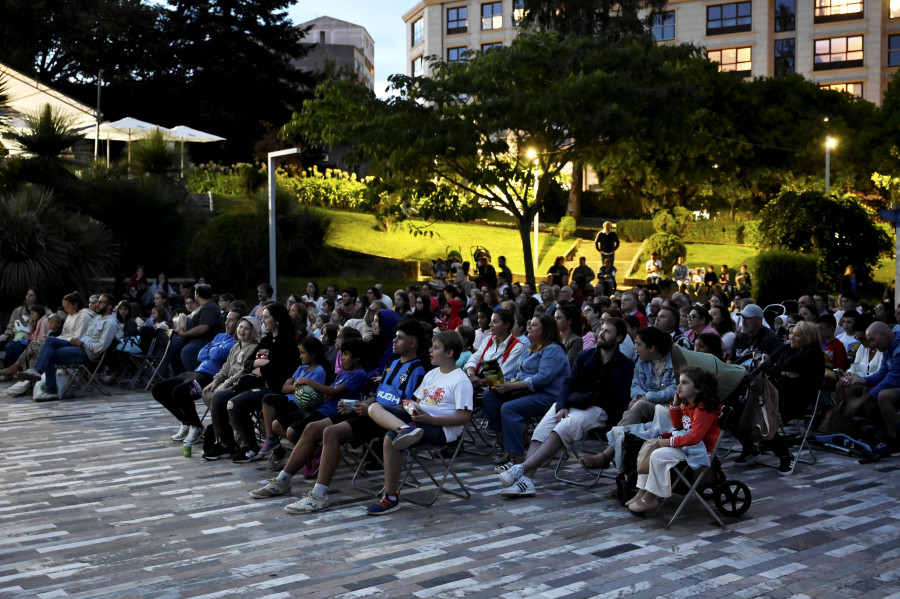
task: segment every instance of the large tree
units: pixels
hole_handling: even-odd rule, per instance
[[[693,87],[683,83],[695,77],[690,73],[709,66],[693,47],[658,46],[644,39],[631,38],[613,44],[599,38],[560,37],[549,33],[518,36],[511,46],[472,55],[466,64],[435,63],[431,77],[393,76],[392,84],[398,95],[383,101],[359,86],[342,82],[320,86],[315,100],[306,102],[303,109],[286,128],[286,133],[300,132],[325,145],[355,144],[354,160],[382,162],[393,174],[401,173],[420,180],[436,178],[464,191],[479,202],[506,210],[515,217],[525,257],[531,256],[530,225],[535,214],[539,213],[551,183],[568,163],[585,158],[596,144],[615,145],[637,137],[677,136]],[[534,282],[533,262],[525,258],[527,280]]]

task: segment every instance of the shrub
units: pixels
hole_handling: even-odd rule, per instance
[[[93,291],[93,278],[110,275],[116,251],[112,236],[102,224],[86,216],[66,210],[54,200],[52,192],[39,187],[22,187],[17,192],[0,196],[0,298],[18,302],[30,286],[38,287],[53,298],[76,288],[85,291]]]
[[[625,219],[617,222],[615,228],[618,236],[622,241],[635,242],[641,242],[652,236],[655,232],[652,220],[635,220]]]
[[[756,270],[753,286],[757,303],[762,306],[774,303],[779,303],[786,298],[795,298],[813,291],[817,288],[816,277],[816,257],[800,253],[783,250],[769,250],[760,253],[756,259]]]
[[[664,209],[657,212],[652,221],[654,228],[657,233],[665,233],[683,238],[685,238],[690,231],[693,221],[693,214],[685,208],[681,207],[676,207],[672,209]]]
[[[686,247],[680,238],[674,235],[663,233],[658,233],[651,236],[648,241],[646,253],[648,255],[642,259],[645,261],[649,258],[649,253],[656,252],[663,264],[663,272],[666,273],[671,271],[679,256],[686,256],[687,252]]]
[[[674,216],[666,210],[661,210],[653,217],[652,222],[653,226],[656,233],[662,233],[676,235],[676,222]]]
[[[193,273],[205,273],[221,283],[221,287],[237,294],[250,290],[260,281],[268,279],[268,219],[265,211],[225,213],[211,220],[197,233],[189,248],[188,265]],[[330,255],[324,244],[330,228],[330,220],[319,211],[296,209],[279,215],[276,220],[276,259],[279,273],[286,275],[315,275],[325,271]]]
[[[728,245],[742,244],[747,243],[745,233],[747,223],[710,220],[695,222],[689,235],[685,238],[687,241],[705,243]]]
[[[564,216],[559,223],[559,236],[561,240],[565,240],[573,236],[577,226],[577,224],[574,218],[570,216]]]
[[[337,170],[328,169],[323,173],[314,167],[308,170],[302,177],[279,177],[279,184],[295,195],[300,204],[306,206],[352,210],[357,210],[363,207],[366,201],[366,185],[356,179],[355,174],[350,174]]]
[[[865,281],[869,280],[882,252],[890,251],[892,247],[890,240],[883,230],[875,224],[854,196],[838,198],[818,192],[803,192],[785,191],[776,199],[768,203],[759,214],[759,233],[763,247],[787,249],[816,257],[818,276],[821,281],[832,288],[836,288],[847,265],[854,265],[858,279]]]

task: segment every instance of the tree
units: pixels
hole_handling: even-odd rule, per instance
[[[466,64],[435,63],[432,77],[393,76],[391,82],[398,95],[382,101],[360,86],[342,82],[326,83],[284,129],[287,134],[302,132],[315,142],[331,146],[342,143],[355,144],[351,160],[381,163],[387,173],[404,177],[411,182],[438,178],[469,194],[475,201],[509,212],[516,220],[525,256],[531,255],[530,228],[534,215],[540,211],[550,186],[566,164],[586,157],[596,144],[614,145],[638,136],[677,135],[682,109],[689,104],[691,89],[681,83],[689,71],[708,64],[693,47],[656,45],[646,40],[632,38],[613,45],[599,38],[566,38],[552,34],[520,35],[510,46],[472,55]],[[526,259],[526,277],[534,282],[533,264]]]
[[[759,236],[763,247],[789,250],[816,257],[819,280],[832,288],[836,288],[847,265],[853,265],[859,279],[868,280],[882,253],[890,251],[893,246],[884,230],[876,226],[865,210],[853,196],[835,197],[816,192],[798,192],[787,191],[765,206],[759,216]]]

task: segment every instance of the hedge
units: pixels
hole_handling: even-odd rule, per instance
[[[734,222],[716,221],[695,221],[688,229],[682,240],[686,242],[705,243],[728,245],[743,244],[758,245],[758,226],[757,221]],[[622,241],[641,242],[651,237],[655,232],[653,220],[621,220],[616,223],[616,231]]]
[[[816,257],[800,253],[782,250],[768,250],[760,253],[756,259],[756,269],[754,283],[754,289],[757,303],[762,306],[780,302],[786,298],[794,298],[815,291],[817,287],[816,270]]]

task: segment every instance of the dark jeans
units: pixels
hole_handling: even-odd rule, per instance
[[[2,361],[3,367],[8,367],[14,364],[27,347],[27,345],[20,342],[11,342],[6,345],[5,355]]]
[[[272,393],[269,388],[248,390],[235,396],[227,403],[227,411],[231,426],[240,439],[243,446],[254,451],[258,450],[258,444],[252,416],[261,410],[263,397]]]
[[[152,392],[153,398],[171,412],[183,425],[200,426],[201,422],[196,410],[195,403],[196,396],[191,394],[191,388],[195,380],[202,389],[212,381],[212,377],[206,373],[194,372],[186,372],[164,380],[154,385]]]
[[[173,336],[165,357],[164,362],[172,367],[174,374],[180,374],[186,371],[194,371],[200,364],[198,357],[199,352],[209,341],[195,340],[186,341],[181,337],[177,336]]]

